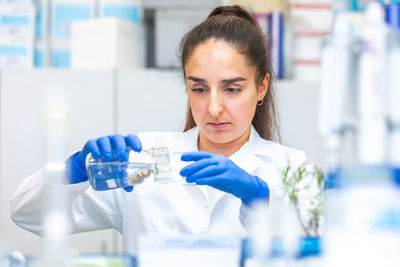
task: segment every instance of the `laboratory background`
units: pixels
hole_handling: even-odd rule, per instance
[[[275,83],[282,144],[305,151],[318,168],[314,177],[320,179],[322,203],[316,203],[316,211],[322,218],[317,222],[318,233],[309,235],[292,232],[299,220],[291,210],[295,205],[282,206],[282,216],[271,223],[262,211],[255,215],[258,224],[248,238],[226,237],[147,237],[140,241],[140,254],[134,257],[123,254],[122,237],[116,230],[105,230],[66,236],[58,243],[74,250],[78,256],[66,266],[400,266],[399,248],[400,244],[400,77],[400,0],[201,0],[0,0],[0,266],[29,266],[29,262],[48,255],[48,241],[17,226],[10,218],[10,203],[19,184],[38,168],[79,150],[88,139],[115,133],[127,134],[148,131],[183,131],[186,110],[186,97],[184,80],[180,71],[179,43],[184,33],[203,20],[215,6],[237,3],[247,8],[255,17],[265,35],[276,79]],[[274,234],[266,229],[278,229]]]

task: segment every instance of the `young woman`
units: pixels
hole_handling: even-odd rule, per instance
[[[66,184],[62,186],[66,195],[67,211],[73,233],[114,227],[123,234],[129,232],[130,239],[144,233],[154,232],[167,234],[186,233],[198,234],[215,232],[233,234],[241,234],[246,232],[245,214],[256,200],[274,206],[274,197],[281,197],[280,186],[282,168],[289,160],[292,165],[313,166],[303,152],[288,148],[273,142],[278,133],[271,82],[272,72],[262,33],[256,22],[249,13],[239,6],[222,6],[213,10],[207,19],[185,35],[181,43],[181,58],[188,99],[188,111],[184,132],[147,132],[136,135],[112,135],[89,140],[80,151],[69,157],[66,163]],[[181,157],[172,162],[173,168],[178,170],[183,177],[195,186],[167,184],[159,184],[149,179],[140,185],[123,190],[95,191],[89,186],[85,165],[85,159],[88,153],[111,162],[114,156],[121,160],[126,158],[127,146],[137,151],[154,147],[168,147],[171,153],[182,153]],[[12,218],[19,226],[42,235],[41,219],[37,212],[43,209],[45,199],[43,195],[44,168],[26,179],[19,189],[12,205]]]

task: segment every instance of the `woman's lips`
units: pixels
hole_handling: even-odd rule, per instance
[[[217,129],[223,129],[227,127],[230,123],[215,123],[209,122],[208,125],[210,125],[212,128]]]

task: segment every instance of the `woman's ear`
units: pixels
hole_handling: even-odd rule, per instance
[[[268,89],[269,81],[270,81],[270,77],[269,73],[266,73],[266,74],[260,85],[259,84],[258,101],[259,101],[263,99],[267,93]]]

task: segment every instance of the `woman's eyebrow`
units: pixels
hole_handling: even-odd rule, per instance
[[[192,76],[190,76],[186,79],[191,80],[195,82],[205,83],[207,82],[203,79]]]
[[[233,83],[241,81],[246,81],[246,78],[241,77],[237,77],[235,78],[222,80],[221,82],[224,83]]]
[[[220,82],[224,83],[233,83],[241,81],[245,81],[248,79],[241,77],[238,77],[230,79],[225,79]],[[192,76],[188,76],[188,78],[186,79],[191,80],[195,82],[206,83],[208,83],[204,79]]]

